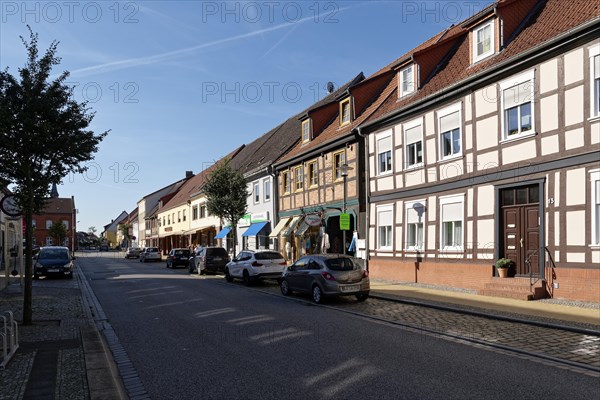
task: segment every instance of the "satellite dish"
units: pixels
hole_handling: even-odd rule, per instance
[[[334,90],[334,86],[333,82],[329,81],[331,82],[328,82],[326,86],[327,88],[328,93],[332,93]]]

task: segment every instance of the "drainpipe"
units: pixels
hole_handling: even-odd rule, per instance
[[[365,160],[365,200],[366,204],[365,219],[365,262],[365,268],[368,272],[369,248],[369,242],[370,220],[369,185],[369,146],[368,139],[366,135],[362,134],[360,125],[357,129],[358,136],[363,139],[365,152],[364,156]]]

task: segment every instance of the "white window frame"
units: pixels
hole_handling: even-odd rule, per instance
[[[317,160],[313,160],[307,163],[307,174],[308,174],[307,178],[308,187],[311,188],[318,187],[319,183],[319,178],[318,165]],[[311,166],[315,166],[312,170],[313,173],[314,171],[314,184],[313,181],[313,177],[311,177],[311,170]]]
[[[415,92],[415,79],[414,64],[410,64],[400,70],[398,74],[399,84],[399,97],[401,98],[405,96],[409,95]],[[412,79],[412,85],[405,90],[404,86],[407,82],[405,79],[405,71]]]
[[[426,241],[426,223],[425,225],[427,210],[426,199],[424,199],[407,202],[406,201],[404,205],[405,209],[405,235],[404,246],[405,250],[410,251],[423,251],[425,246]],[[413,209],[414,205],[419,203],[423,205],[425,209],[420,223],[416,223],[421,225],[421,231],[422,235],[421,240],[421,245],[409,245],[410,225],[416,224],[409,221],[409,211]],[[415,241],[418,243],[418,240]]]
[[[182,212],[182,221],[185,222],[186,220],[186,209],[183,209]]]
[[[302,165],[301,166],[297,166],[293,168],[294,186],[295,192],[303,191],[304,189],[304,169]]]
[[[67,230],[69,230],[69,221],[67,220],[63,220],[60,222],[62,222],[66,229]]]
[[[393,157],[394,154],[392,134],[392,130],[388,130],[384,132],[375,135],[376,155],[376,172],[378,176],[388,175],[393,173],[394,162]],[[380,142],[385,140],[389,140],[390,164],[389,169],[381,170],[380,155],[388,152],[388,150],[380,151]]]
[[[376,215],[377,219],[376,222],[377,242],[376,244],[377,250],[391,251],[393,250],[394,236],[394,209],[393,205],[384,205],[376,207]],[[388,235],[388,239],[383,246],[381,242],[382,237],[380,234],[380,229],[385,227],[389,227],[389,231],[385,234]],[[387,213],[391,213],[390,221],[385,221],[385,224],[382,225],[380,215],[382,213]]]
[[[292,172],[289,170],[285,170],[287,171],[282,171],[281,177],[282,176],[281,182],[283,195],[284,194],[288,194],[290,193],[292,188],[291,177]]]
[[[462,123],[463,125],[462,116],[462,104],[460,102],[449,106],[442,109],[437,112],[438,138],[439,144],[439,160],[444,161],[462,157],[463,155],[463,136]],[[444,144],[442,134],[449,131],[445,130],[443,133],[441,124],[443,118],[457,112],[458,112],[459,120],[457,128],[458,128],[459,146],[461,147],[457,153],[452,152],[449,156],[444,156],[444,150],[443,152]],[[450,144],[453,150],[453,145],[454,141],[452,139]]]
[[[535,99],[534,95],[535,79],[535,71],[533,70],[514,76],[500,83],[501,117],[501,126],[502,138],[501,142],[511,141],[517,139],[530,137],[536,135],[535,118]],[[509,89],[527,82],[529,81],[530,83],[529,103],[531,104],[531,129],[514,134],[509,136],[507,130],[507,120],[504,97],[504,92]],[[518,106],[524,105],[527,102],[521,102]]]
[[[306,119],[308,120],[302,121],[301,127],[302,133],[302,143],[305,143],[310,142],[311,138],[311,123],[310,125],[311,119]]]
[[[37,227],[37,223],[35,219],[32,219],[32,227],[35,228]]]
[[[465,197],[463,193],[459,195],[454,195],[441,197],[439,198],[440,220],[440,241],[439,248],[443,251],[463,251],[464,247],[465,229],[464,213]],[[444,205],[460,203],[462,212],[460,221],[461,225],[461,230],[460,245],[455,245],[447,246],[445,243],[445,222],[458,222],[458,220],[446,221],[443,214]],[[455,234],[454,232],[455,226],[453,223],[453,237]]]
[[[349,97],[340,102],[340,108],[339,112],[340,116],[340,126],[345,125],[351,122],[352,118],[351,107],[350,108],[351,102],[351,98]],[[344,118],[344,109],[347,105],[348,114],[347,115],[347,119]]]
[[[589,247],[600,248],[600,194],[597,193],[596,189],[596,185],[600,185],[600,169],[589,171],[590,177],[591,203],[591,216],[592,226],[591,232],[591,243]]]
[[[271,187],[270,189],[271,184],[271,180],[268,178],[263,180],[263,188],[264,192],[263,196],[264,198],[264,202],[269,202],[271,197]]]
[[[425,149],[423,127],[423,117],[420,117],[403,124],[404,149],[404,153],[405,161],[404,170],[408,170],[413,169],[420,168],[424,166],[425,154]],[[418,143],[419,142],[410,142],[407,140],[406,131],[416,127],[421,125],[421,133],[420,137],[421,149],[421,161],[413,164],[408,166],[409,155],[409,146],[414,143]],[[416,153],[415,156],[416,159]]]
[[[596,80],[600,81],[600,77],[595,79],[595,66],[594,61],[595,57],[600,57],[600,45],[597,44],[589,48],[590,75],[590,119],[600,118],[600,83],[596,84]]]
[[[198,220],[199,218],[199,207],[198,205],[194,205],[193,207],[192,205],[192,220]]]
[[[255,181],[254,183],[253,181],[253,189],[252,193],[253,199],[253,203],[256,204],[260,203],[260,183],[259,181]]]
[[[51,220],[46,220],[46,229],[49,230],[53,224],[53,221]]]
[[[199,206],[199,218],[204,218],[208,217],[208,211],[206,205],[205,206],[204,204]]]
[[[492,19],[472,29],[472,42],[473,50],[472,48],[473,59],[473,63],[478,62],[494,54],[495,54],[495,23],[493,19]],[[478,32],[483,30],[489,26],[490,28],[490,48],[488,51],[478,55],[478,44],[477,40]]]

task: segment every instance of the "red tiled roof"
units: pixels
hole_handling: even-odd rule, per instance
[[[72,214],[75,207],[74,202],[72,198],[50,198],[46,200],[45,207],[39,215],[54,214]]]
[[[506,44],[506,47],[495,55],[475,64],[470,64],[471,49],[467,35],[465,36],[455,52],[445,65],[427,82],[412,95],[400,100],[397,97],[397,87],[388,95],[381,107],[368,119],[372,121],[391,113],[418,101],[435,95],[441,91],[466,79],[484,70],[506,61],[545,42],[550,40],[598,17],[600,12],[600,7],[598,3],[585,0],[562,1],[558,0],[542,0],[539,9],[524,26],[521,31],[516,32],[513,40]],[[511,0],[500,2],[502,6],[512,3]]]

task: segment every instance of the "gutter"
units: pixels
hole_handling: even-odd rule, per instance
[[[513,73],[513,71],[523,67],[527,68],[530,64],[534,64],[546,57],[551,57],[556,53],[563,53],[574,46],[597,38],[600,32],[600,18],[595,18],[572,30],[566,32],[541,46],[535,47],[521,53],[517,56],[508,59],[497,65],[493,71],[484,70],[450,86],[444,91],[434,93],[422,100],[410,105],[391,114],[385,115],[359,127],[368,133],[384,126],[395,123],[414,113],[422,112],[449,99],[452,99],[476,87],[484,86],[489,81],[497,81]],[[540,52],[533,57],[531,55]],[[568,36],[576,36],[571,38]]]
[[[365,250],[365,255],[364,262],[366,271],[369,271],[369,254],[368,243],[370,243],[369,238],[369,233],[370,209],[369,196],[370,192],[369,185],[370,170],[369,155],[369,141],[367,136],[361,132],[361,128],[360,125],[357,129],[357,133],[360,138],[364,141],[364,145],[365,173],[364,184],[366,208],[365,213],[365,241],[366,245]]]

